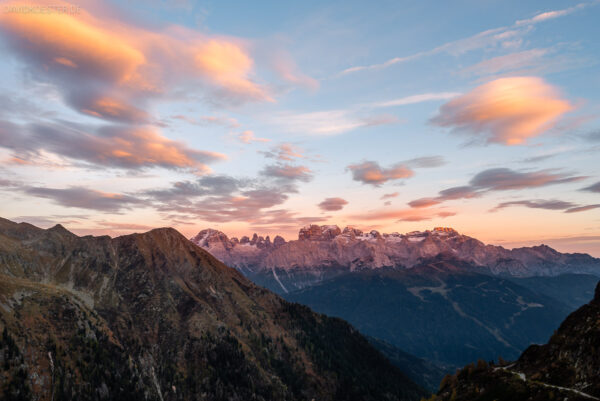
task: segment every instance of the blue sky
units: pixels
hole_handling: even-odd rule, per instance
[[[260,2],[126,2],[101,3],[84,1],[60,10],[23,8],[21,2],[3,2],[0,18],[1,60],[0,163],[1,216],[44,226],[62,223],[75,232],[116,235],[168,224],[189,235],[209,226],[237,236],[256,232],[293,238],[299,226],[310,223],[347,225],[401,232],[446,225],[488,242],[514,246],[544,242],[566,251],[584,251],[600,256],[599,91],[600,2],[502,2],[498,1],[430,2]]]

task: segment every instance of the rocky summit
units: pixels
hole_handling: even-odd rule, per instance
[[[348,226],[342,229],[334,225],[311,225],[299,229],[298,240],[286,241],[278,235],[274,240],[254,234],[252,238],[244,237],[240,240],[213,229],[202,230],[190,240],[208,251],[226,264],[240,270],[258,283],[276,291],[285,292],[305,287],[346,272],[364,269],[377,269],[386,267],[411,268],[440,255],[469,263],[479,270],[488,273],[515,277],[554,276],[566,273],[584,273],[600,275],[600,260],[585,254],[560,253],[546,245],[509,249],[484,243],[448,227],[437,227],[431,230],[410,232],[405,234],[393,233],[380,233],[375,230],[365,232]]]
[[[158,229],[145,233],[112,238],[108,237],[76,236],[60,226],[45,230],[26,224],[0,219],[0,400],[232,400],[418,400],[426,393],[392,365],[346,322],[316,314],[306,307],[286,302],[278,296],[253,284],[234,269],[228,267],[172,229]]]

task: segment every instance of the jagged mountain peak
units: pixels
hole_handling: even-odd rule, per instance
[[[381,233],[376,230],[364,231],[348,225],[342,229],[336,225],[322,225],[310,224],[299,229],[298,239],[286,242],[280,235],[272,242],[254,233],[252,239],[245,236],[239,241],[215,230],[202,230],[192,241],[210,252],[223,262],[246,273],[263,271],[272,276],[274,285],[268,288],[289,291],[289,286],[280,280],[289,280],[291,272],[302,272],[302,283],[290,283],[292,288],[300,288],[331,275],[361,269],[376,269],[388,267],[401,268],[411,268],[434,257],[451,258],[469,263],[475,269],[484,270],[493,274],[523,277],[536,276],[553,276],[565,273],[588,273],[600,275],[600,260],[581,254],[563,254],[545,245],[508,249],[499,246],[489,245],[449,227],[435,227],[430,230],[414,231],[403,234],[397,233]],[[286,271],[286,275],[275,277],[271,272],[280,269]]]

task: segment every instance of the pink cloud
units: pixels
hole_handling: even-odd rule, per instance
[[[342,198],[337,197],[333,197],[331,198],[327,198],[320,203],[318,204],[319,208],[325,211],[337,211],[341,210],[344,206],[348,204],[348,203],[349,202]]]
[[[0,14],[0,28],[12,50],[35,71],[37,77],[51,82],[64,94],[70,105],[79,111],[102,118],[115,119],[124,113],[129,115],[136,107],[126,103],[144,103],[149,98],[163,95],[175,89],[184,81],[187,86],[197,84],[212,90],[214,95],[229,101],[239,102],[252,100],[273,101],[268,89],[254,79],[254,61],[241,39],[211,36],[180,26],[170,26],[161,30],[153,31],[115,18],[114,13],[99,17],[100,13],[91,14],[82,8],[78,14],[58,13],[13,13],[5,12]],[[71,5],[66,2],[57,1],[57,5]],[[7,7],[20,5],[10,2]]]
[[[390,180],[394,180],[408,178],[412,177],[414,174],[413,170],[406,166],[401,164],[397,164],[387,168],[381,167],[377,162],[371,161],[366,161],[361,163],[349,165],[348,170],[352,172],[353,178],[356,181],[377,186],[382,184]]]
[[[250,130],[246,130],[238,134],[237,136],[240,141],[246,144],[249,144],[253,142],[268,142],[271,140],[264,138],[255,137],[254,133]]]
[[[486,142],[512,145],[523,144],[530,138],[541,134],[553,126],[560,116],[573,108],[569,103],[561,98],[557,90],[540,78],[534,77],[513,77],[497,79],[477,87],[470,92],[454,99],[440,107],[439,114],[431,120],[434,124],[481,136]]]

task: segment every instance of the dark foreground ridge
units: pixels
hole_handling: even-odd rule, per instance
[[[309,308],[285,301],[269,291],[254,285],[235,270],[227,267],[173,229],[164,228],[120,237],[79,237],[58,226],[45,230],[0,218],[0,399],[6,400],[270,400],[418,400],[426,393],[393,366],[347,323],[312,312]]]
[[[437,395],[431,398],[436,401],[447,400],[538,400],[567,399],[571,401],[578,400],[600,400],[600,283],[598,283],[593,300],[568,316],[546,345],[531,345],[515,363],[506,363],[490,366],[482,360],[477,365],[471,364],[454,375],[445,377]]]

